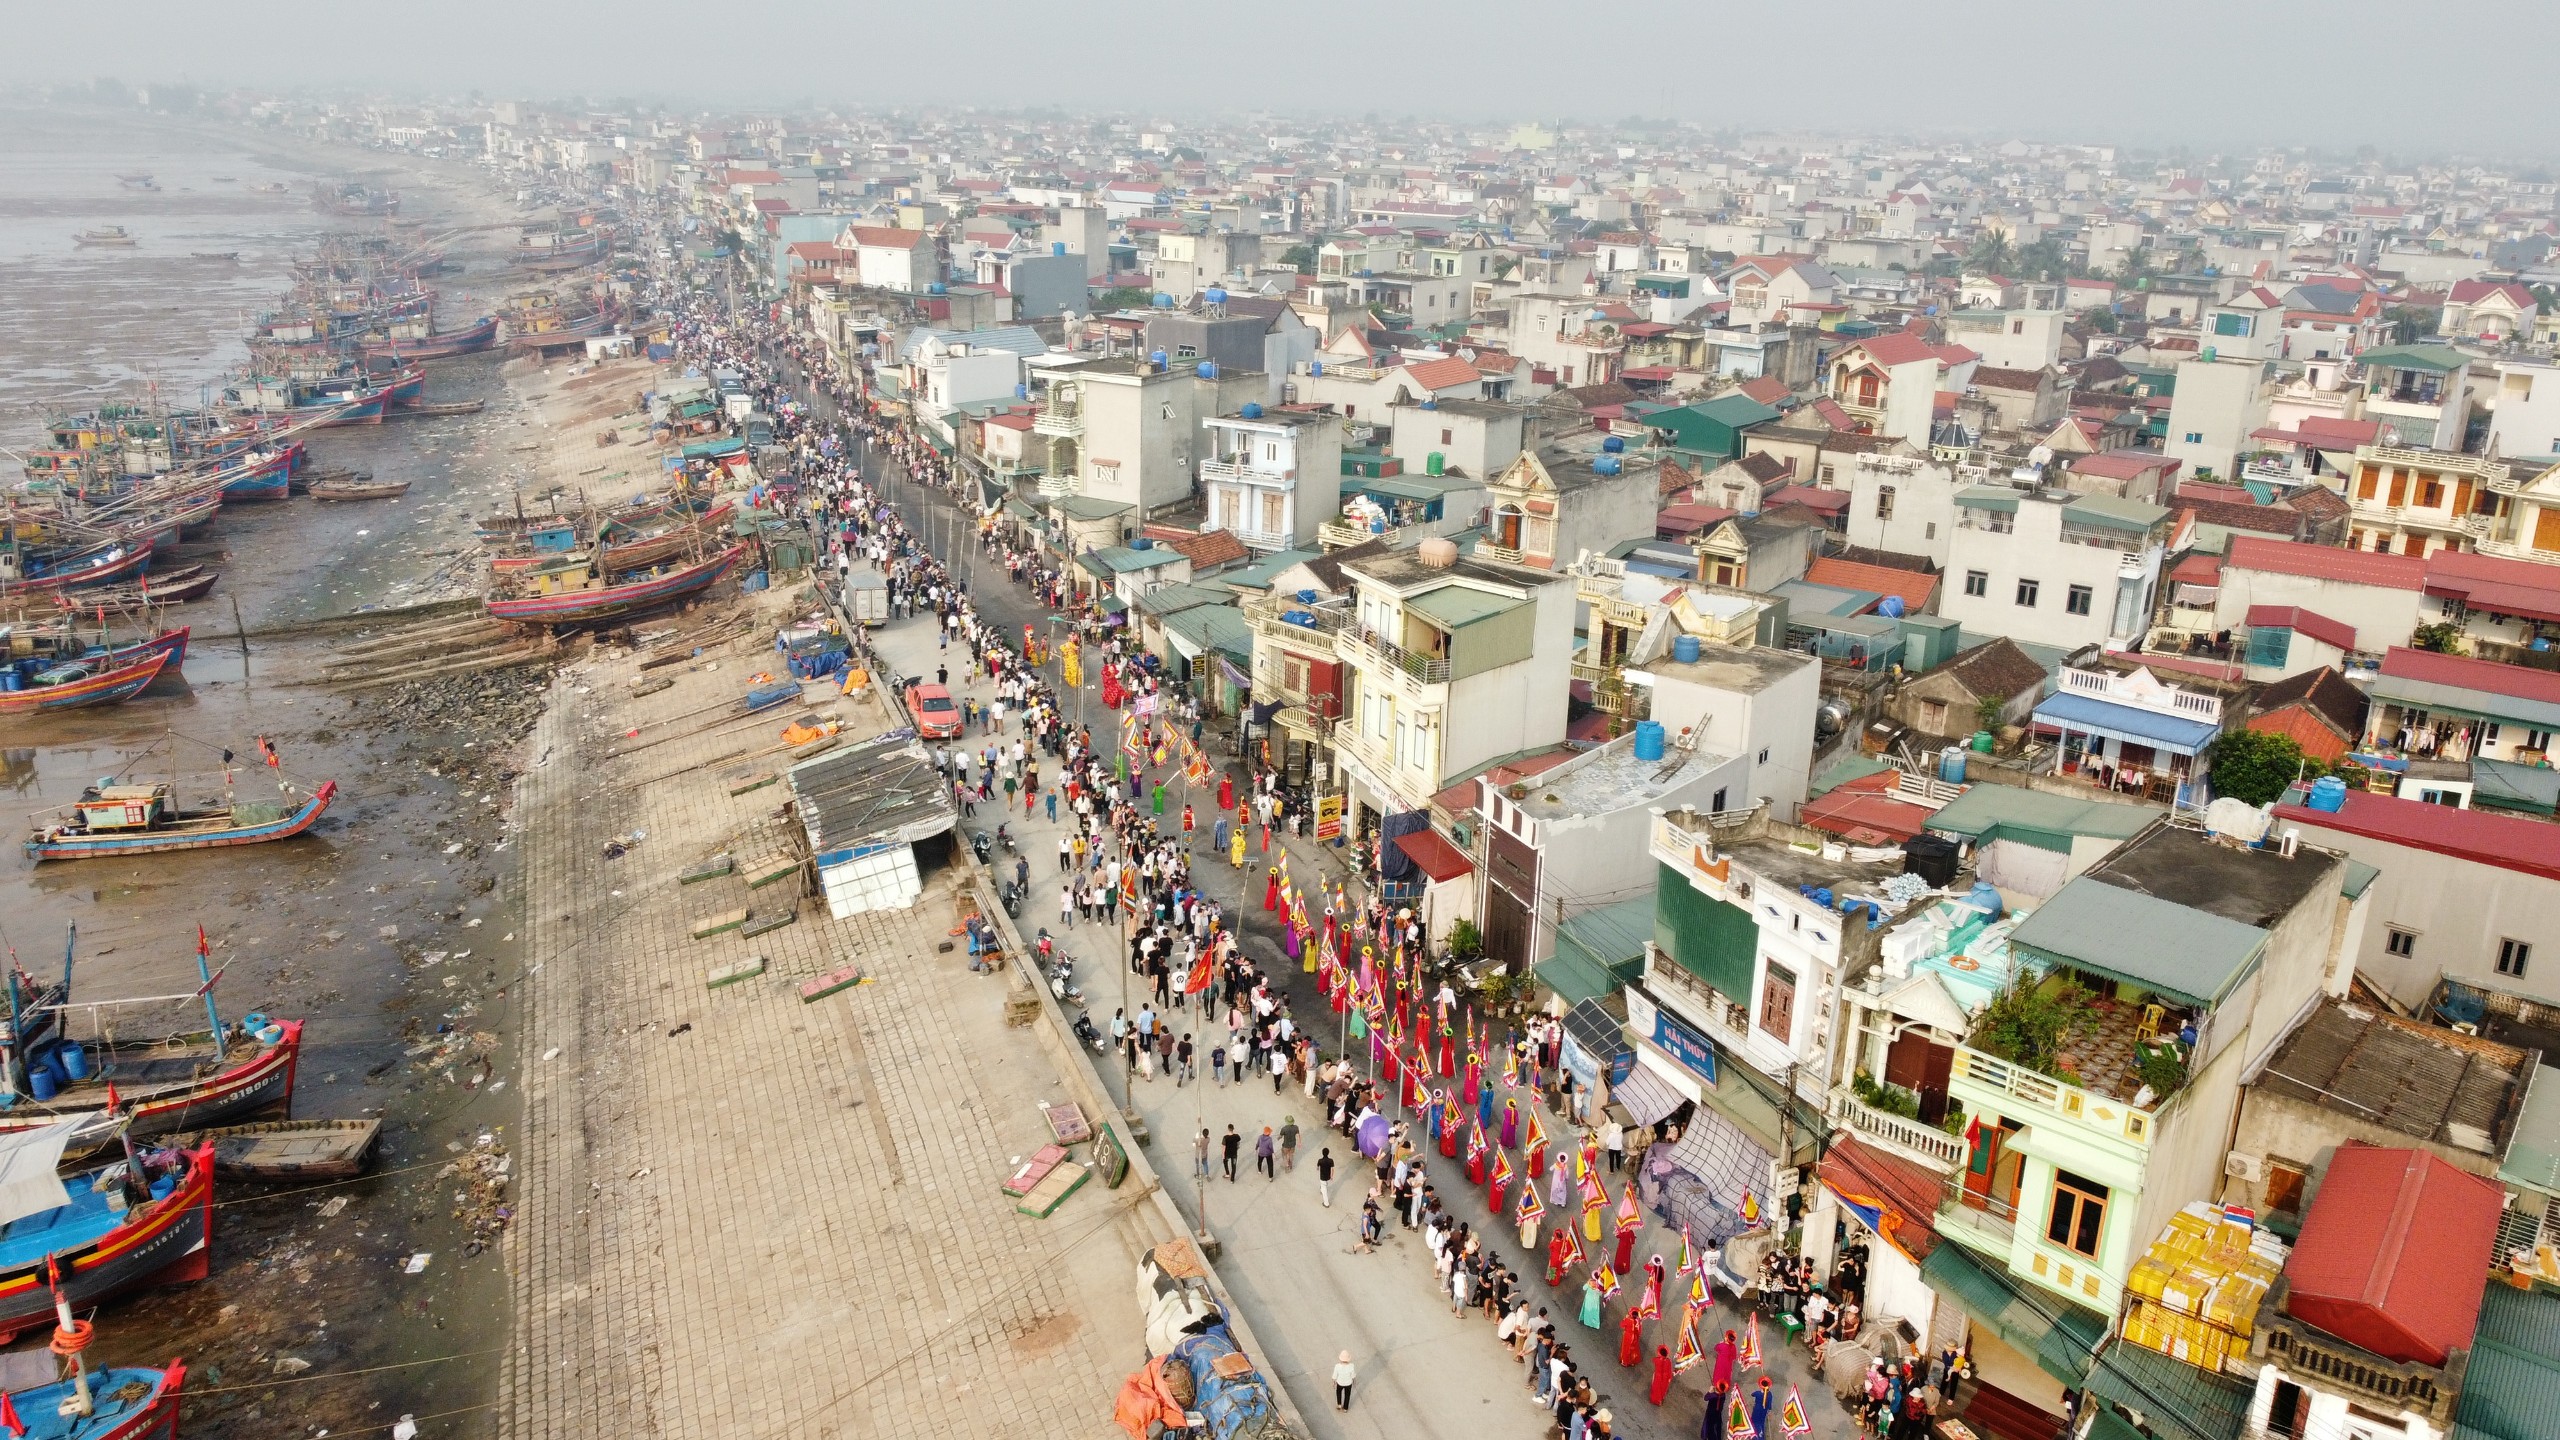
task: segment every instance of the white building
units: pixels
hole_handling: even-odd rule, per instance
[[[1318,528],[1338,511],[1340,496],[1340,422],[1328,412],[1270,409],[1249,402],[1233,415],[1212,416],[1202,422],[1208,434],[1198,469],[1205,497],[1206,528],[1229,530],[1248,547],[1260,551],[1310,548]]]
[[[2176,385],[2171,404],[2164,454],[2181,461],[2188,476],[2205,472],[2228,481],[2237,476],[2239,456],[2255,448],[2249,437],[2268,422],[2270,403],[2264,362],[2255,358],[2218,356],[2180,361]]]
[[[1701,643],[1696,661],[1681,661],[1676,650],[1624,672],[1626,683],[1651,689],[1650,718],[1663,724],[1672,742],[1741,758],[1748,766],[1740,789],[1728,795],[1722,809],[1747,809],[1764,799],[1777,819],[1791,820],[1808,793],[1822,667],[1817,657],[1768,645]]]
[[[837,237],[838,249],[851,251],[855,258],[855,278],[860,285],[909,293],[922,293],[941,278],[932,238],[925,231],[860,225],[850,226]]]
[[[1956,495],[1958,514],[1937,610],[1973,633],[2074,650],[2094,643],[2121,650],[2147,634],[2170,526],[2170,513],[2157,505],[2106,496],[1981,484]]]

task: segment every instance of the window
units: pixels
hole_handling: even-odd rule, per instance
[[[2010,333],[2013,335],[2023,335],[2024,331],[2024,324],[2023,320],[2012,320]]]
[[[1764,963],[1765,971],[1762,985],[1760,1027],[1764,1032],[1781,1041],[1791,1043],[1792,1031],[1792,1014],[1796,991],[1796,978],[1793,973],[1773,964]]]
[[[2067,1171],[2057,1170],[2047,1233],[2048,1240],[2091,1259],[2097,1258],[2109,1188]]]
[[[2066,613],[2085,617],[2091,613],[2094,593],[2091,586],[2075,584],[2069,586],[2066,595]]]
[[[1727,809],[1728,788],[1720,788],[1714,793],[1710,814],[1721,814]]]
[[[2416,937],[2414,933],[2397,927],[2387,927],[2386,938],[2386,952],[2392,956],[2402,958],[2413,958]]]
[[[2287,663],[2292,632],[2289,628],[2264,626],[2250,627],[2247,640],[2246,664],[2251,667],[2282,667]]]
[[[2024,608],[2033,608],[2037,605],[2040,588],[2040,583],[2033,579],[2022,579],[2016,583],[2015,604]]]
[[[1177,344],[1175,351],[1176,358],[1185,359],[1197,358],[1199,352],[1195,345],[1187,344]]]
[[[1761,765],[1767,765],[1770,760],[1770,749],[1764,748],[1758,752],[1757,763]]]
[[[1895,486],[1882,486],[1877,490],[1875,513],[1877,519],[1890,519],[1893,513],[1895,494]]]
[[[1924,526],[1924,540],[1935,540],[1935,522],[1926,522]]]
[[[2531,946],[2528,942],[2507,938],[2501,940],[2496,964],[2497,974],[2518,978],[2525,975],[2530,956]]]
[[[1982,598],[1987,595],[1988,576],[1986,571],[1969,570],[1964,581],[1964,594],[1970,597]]]
[[[1819,478],[1821,483],[1827,487],[1835,480],[1835,466],[1826,464],[1819,467]],[[2560,451],[2560,442],[2555,442],[2555,449]]]
[[[1449,428],[1443,428],[1440,433],[1440,443],[1447,445],[1453,443],[1453,430]]]
[[[2201,432],[2185,432],[2185,443],[2192,444],[2202,444],[2204,438]]]

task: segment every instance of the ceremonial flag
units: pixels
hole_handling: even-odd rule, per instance
[[[1543,1218],[1546,1208],[1537,1195],[1537,1189],[1534,1185],[1524,1186],[1515,1213],[1515,1218],[1522,1223],[1529,1223]]]
[[[1564,1236],[1567,1242],[1567,1256],[1564,1263],[1568,1267],[1578,1265],[1584,1257],[1583,1243],[1574,1226],[1569,1223],[1561,1226],[1558,1232]]]
[[[1505,1050],[1505,1065],[1503,1075],[1503,1082],[1506,1087],[1516,1088],[1520,1082],[1520,1074],[1517,1049],[1506,1045]]]
[[[1660,1314],[1661,1282],[1658,1276],[1648,1271],[1647,1281],[1634,1310],[1635,1314],[1646,1320],[1658,1318]],[[1658,1263],[1659,1257],[1655,1255],[1654,1260]]]
[[[1641,1211],[1637,1201],[1634,1177],[1630,1176],[1625,1183],[1616,1216],[1616,1230],[1621,1233],[1639,1230],[1642,1224]]]
[[[1193,965],[1184,986],[1185,994],[1200,994],[1211,988],[1215,966],[1214,951],[1204,948]]]
[[[1692,1276],[1698,1271],[1698,1260],[1693,1249],[1688,1225],[1684,1221],[1681,1227],[1682,1238],[1680,1256],[1675,1273],[1684,1276]]]
[[[1525,1154],[1534,1155],[1546,1146],[1547,1141],[1537,1117],[1537,1106],[1533,1103],[1525,1110],[1526,1122],[1523,1133],[1522,1148]]]
[[[1675,1373],[1684,1372],[1701,1362],[1706,1356],[1698,1341],[1697,1329],[1698,1307],[1692,1304],[1684,1306],[1678,1330],[1678,1341],[1673,1360]]]
[[[1134,911],[1138,904],[1137,867],[1133,865],[1123,866],[1120,887],[1120,905],[1125,910]]]
[[[1744,1405],[1741,1392],[1737,1390],[1729,1398],[1725,1426],[1727,1440],[1758,1440]]]
[[[1604,1300],[1614,1298],[1620,1287],[1617,1277],[1608,1265],[1604,1262],[1593,1271],[1591,1279],[1592,1287],[1596,1289]]]
[[[1584,1183],[1584,1201],[1581,1214],[1581,1229],[1585,1238],[1595,1243],[1600,1240],[1602,1231],[1602,1219],[1605,1203],[1595,1183],[1586,1176]]]
[[[1763,1364],[1756,1310],[1750,1314],[1747,1320],[1742,1343],[1737,1353],[1737,1371],[1762,1368]]]
[[[1488,1184],[1489,1190],[1497,1197],[1514,1177],[1508,1162],[1507,1153],[1497,1149]]]
[[[29,1427],[20,1417],[6,1393],[0,1393],[0,1427],[5,1427],[12,1436],[21,1437],[27,1435]]]
[[[1802,1440],[1811,1433],[1811,1427],[1797,1386],[1791,1383],[1787,1396],[1778,1413],[1778,1423],[1790,1440]]]

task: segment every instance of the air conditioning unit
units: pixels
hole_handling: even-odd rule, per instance
[[[2233,1150],[2226,1155],[2224,1170],[2226,1176],[2253,1183],[2261,1182],[2264,1177],[2264,1167],[2261,1157]]]

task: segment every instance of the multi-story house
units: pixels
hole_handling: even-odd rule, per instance
[[[1232,415],[1213,416],[1201,422],[1208,433],[1198,469],[1206,508],[1205,528],[1229,530],[1250,549],[1264,552],[1306,548],[1339,507],[1341,478],[1341,422],[1327,411],[1264,407],[1250,401]]]
[[[1653,459],[1627,451],[1616,436],[1595,441],[1597,448],[1523,450],[1488,482],[1491,515],[1480,553],[1501,561],[1551,570],[1570,564],[1586,551],[1605,552],[1623,541],[1651,536],[1660,502],[1658,467]]]
[[[2530,289],[2521,283],[2472,279],[2453,282],[2440,318],[2438,333],[2445,336],[2473,339],[2489,345],[2502,345],[2530,337],[2541,310]]]
[[[1905,330],[1854,341],[1829,361],[1823,387],[1863,431],[1924,443],[1934,430],[1935,399],[1941,390],[1962,390],[1980,357],[1962,345],[1937,345]]]
[[[1751,255],[1719,278],[1719,284],[1730,298],[1729,322],[1739,326],[1754,326],[1787,319],[1796,305],[1827,305],[1840,300],[1840,282],[1825,266],[1805,255],[1797,254]]]
[[[2369,445],[2356,448],[2353,474],[2347,481],[2351,548],[2421,557],[2470,548],[2493,531],[2502,496],[2491,488],[2494,480],[2511,480],[2508,465],[2493,458],[2404,445]]]
[[[2118,650],[2139,642],[2149,626],[2172,516],[2160,506],[2108,496],[1984,483],[1955,495],[1956,519],[1946,553],[1947,577],[1938,612],[1979,633],[2072,650],[2095,644]]]
[[[2489,453],[2521,459],[2560,460],[2560,366],[2544,358],[2522,357],[2497,361],[2498,380],[2487,445]]]
[[[1035,407],[1033,430],[1049,441],[1049,460],[1041,480],[1041,494],[1053,498],[1075,496],[1131,506],[1139,519],[1190,500],[1203,436],[1198,417],[1240,413],[1242,404],[1267,400],[1269,376],[1259,372],[1216,372],[1214,366],[1186,368],[1150,357],[1050,357],[1041,357],[1029,367]]]
[[[2406,448],[2459,451],[2465,448],[2472,398],[2471,357],[2448,345],[2424,343],[2366,350],[2359,358],[2365,382],[2364,417],[2380,421],[2386,428],[2386,441]]]

